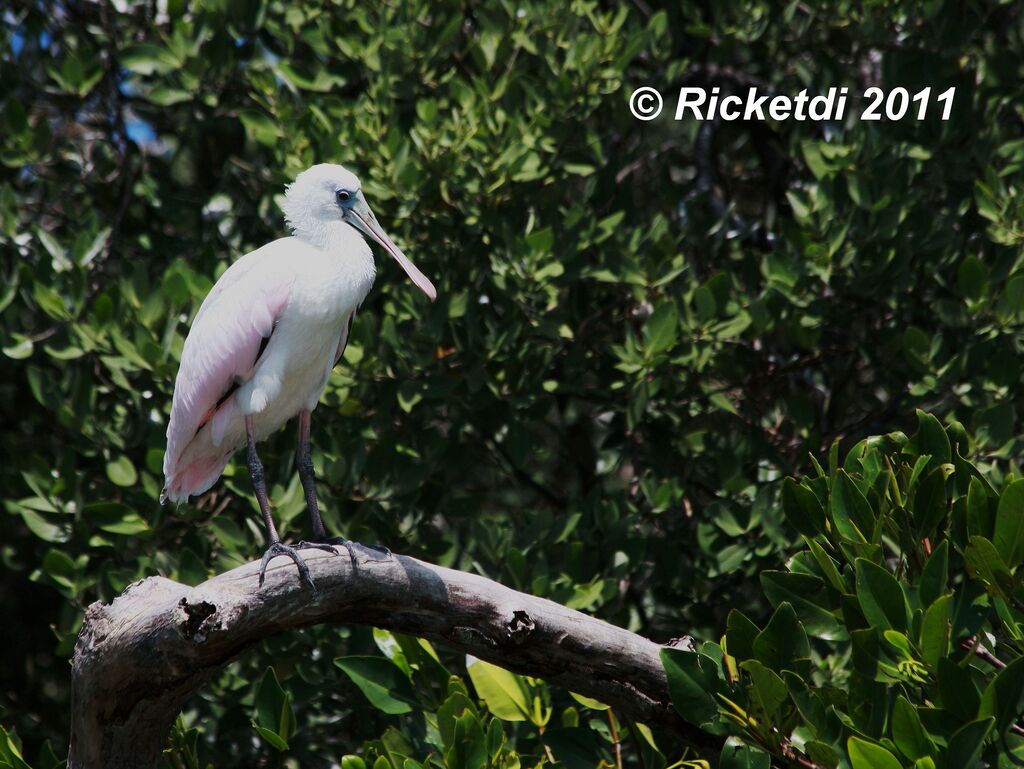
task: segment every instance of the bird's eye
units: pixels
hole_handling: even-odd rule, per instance
[[[337,190],[336,193],[336,198],[339,203],[347,201],[350,197],[350,193],[345,190]]]

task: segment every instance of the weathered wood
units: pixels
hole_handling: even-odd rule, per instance
[[[291,560],[280,558],[271,563],[263,589],[257,587],[258,562],[246,564],[193,588],[156,576],[131,585],[109,605],[90,605],[76,646],[72,672],[72,724],[69,769],[146,769],[157,766],[169,729],[188,698],[227,664],[260,640],[285,631],[323,623],[347,623],[374,626],[425,638],[610,704],[628,718],[670,726],[689,743],[715,749],[716,739],[686,724],[672,711],[657,643],[545,599],[520,593],[480,576],[444,568],[399,555],[381,561],[375,551],[363,550],[356,569],[343,549],[338,556],[314,550],[302,551],[318,589],[315,594],[301,583]]]

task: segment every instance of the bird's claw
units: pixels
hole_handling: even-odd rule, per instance
[[[380,544],[374,544],[372,545],[360,545],[365,549],[376,551],[383,554],[383,558],[368,559],[372,562],[386,562],[392,560],[393,554],[389,548]]]
[[[265,579],[265,572],[271,560],[276,557],[281,556],[289,557],[295,563],[302,581],[309,585],[312,590],[316,590],[308,568],[297,550],[302,548],[303,542],[297,548],[278,542],[272,542],[262,557],[259,572],[259,587],[263,586]],[[322,549],[330,549],[333,553],[333,548],[326,546]]]
[[[326,547],[344,547],[348,552],[353,568],[357,567],[357,557],[356,548],[375,551],[383,553],[384,558],[367,558],[365,562],[385,562],[392,559],[393,555],[390,549],[382,545],[365,545],[340,537],[324,538],[319,541],[324,544],[300,543],[313,547],[323,548]]]
[[[337,551],[332,543],[311,542],[303,540],[295,545],[295,550],[306,549],[317,549],[337,555]]]

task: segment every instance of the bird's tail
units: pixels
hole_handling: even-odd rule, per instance
[[[208,490],[218,479],[234,451],[232,450],[212,456],[199,456],[182,469],[167,477],[165,486],[160,495],[160,503],[164,504],[167,500],[174,502],[186,502],[190,496],[196,496]]]

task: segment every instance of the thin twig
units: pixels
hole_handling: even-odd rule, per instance
[[[999,669],[1004,669],[1007,665],[981,644],[979,636],[973,636],[960,644],[962,648],[972,653]]]
[[[607,713],[610,731],[614,747],[616,769],[622,769],[622,762],[621,743],[616,720],[613,711],[609,706]]]

